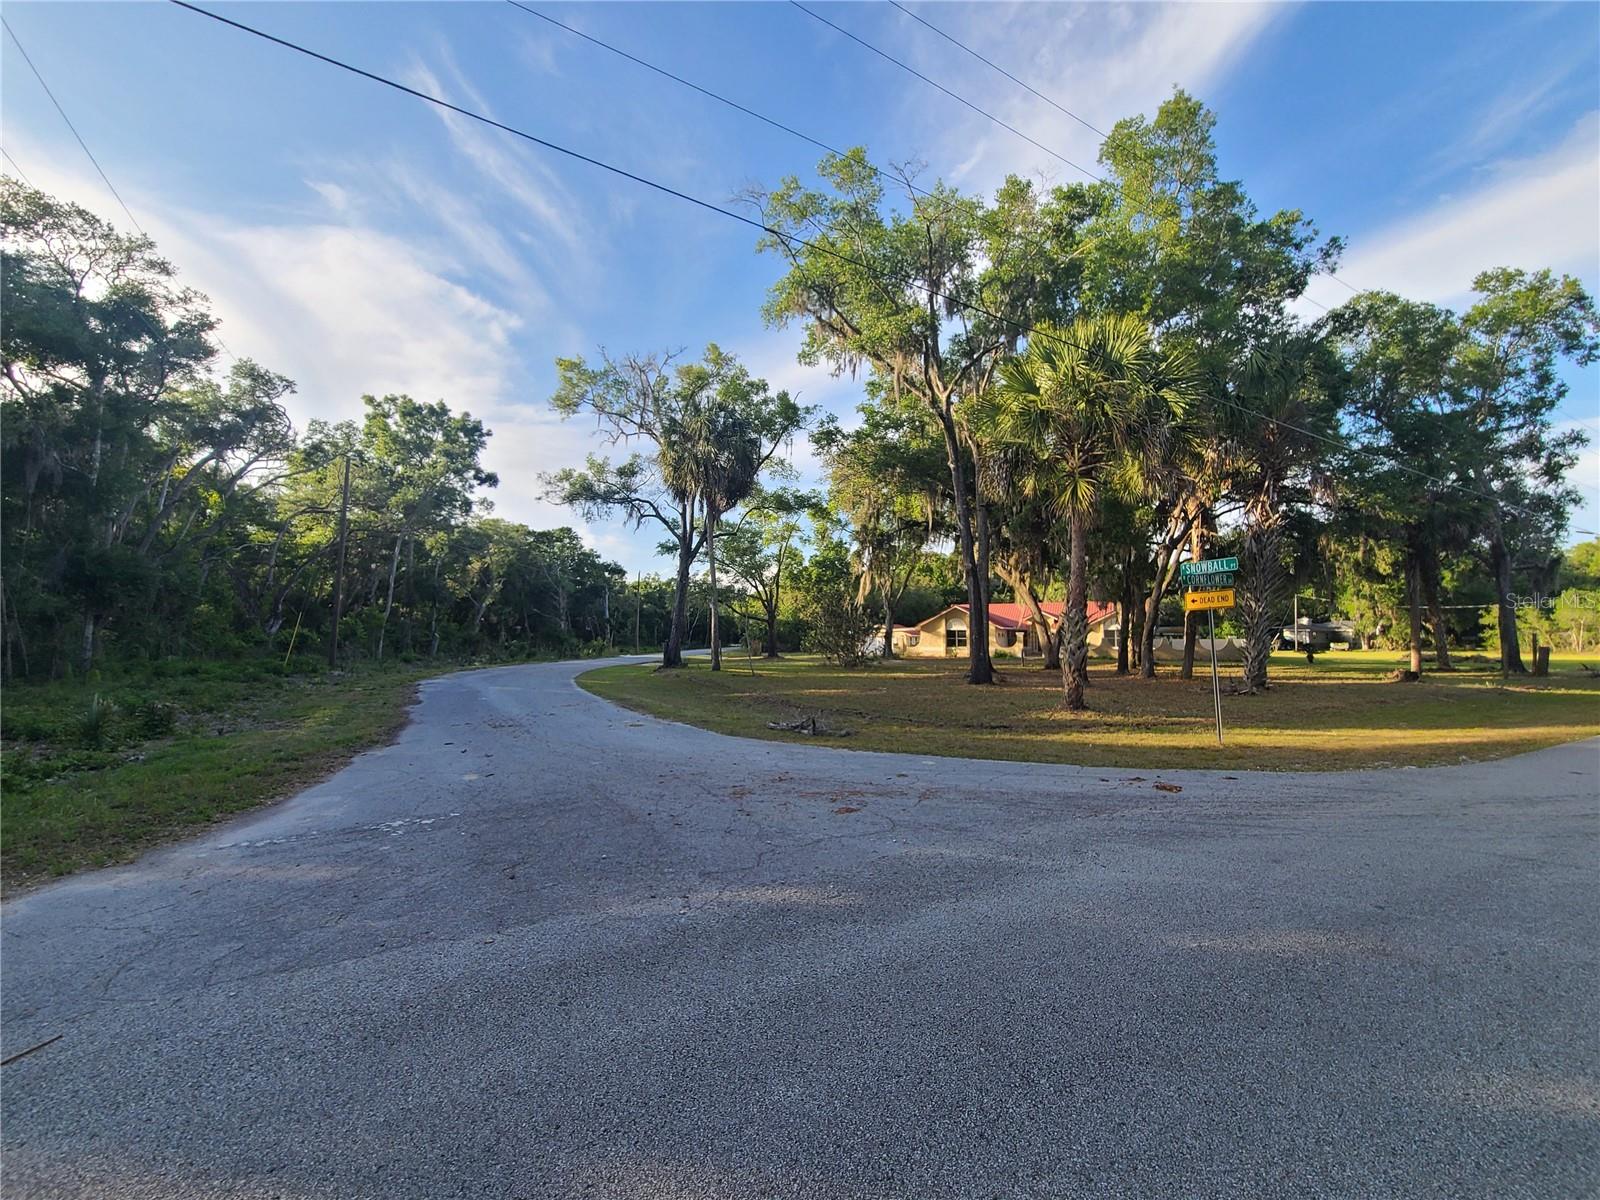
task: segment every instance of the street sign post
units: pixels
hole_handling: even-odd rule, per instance
[[[1219,746],[1223,743],[1222,713],[1220,701],[1220,684],[1217,661],[1214,614],[1216,610],[1232,608],[1236,601],[1233,587],[1213,586],[1222,583],[1231,584],[1237,567],[1237,558],[1221,558],[1181,564],[1180,573],[1188,590],[1185,594],[1185,611],[1191,612],[1203,611],[1207,612],[1216,733]]]

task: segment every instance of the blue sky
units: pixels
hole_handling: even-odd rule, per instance
[[[795,364],[799,332],[765,329],[758,311],[778,265],[752,252],[755,232],[167,5],[9,2],[5,16],[143,226],[221,315],[226,345],[296,378],[295,418],[356,416],[361,392],[401,391],[473,411],[492,425],[497,512],[538,525],[581,522],[540,500],[538,475],[600,448],[591,429],[548,413],[556,356],[724,345],[773,382],[841,414],[854,409],[860,385]],[[1590,4],[1026,5],[917,4],[917,11],[1100,127],[1155,107],[1177,83],[1216,110],[1223,171],[1241,180],[1263,209],[1297,207],[1349,242],[1341,278],[1448,304],[1464,300],[1472,274],[1491,265],[1553,266],[1600,288],[1600,6]],[[226,14],[716,202],[815,166],[817,151],[502,3],[228,4]],[[876,162],[913,160],[968,189],[990,190],[1010,171],[1066,183],[1080,175],[785,3],[530,5],[837,146],[866,145]],[[1096,137],[887,5],[828,4],[821,11],[1077,162],[1093,165]],[[0,142],[35,184],[127,223],[7,38],[4,45]],[[598,523],[585,536],[630,569],[657,569],[654,534]],[[1600,436],[1600,369],[1574,372],[1566,412]],[[1591,448],[1579,470],[1587,501],[1573,525],[1600,530],[1600,456]],[[1311,295],[1333,305],[1349,292],[1320,280]]]

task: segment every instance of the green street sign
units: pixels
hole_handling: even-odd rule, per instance
[[[1202,560],[1197,562],[1185,562],[1180,565],[1180,577],[1186,580],[1193,576],[1218,574],[1238,571],[1238,559],[1235,557]]]
[[[1182,580],[1183,586],[1193,589],[1203,589],[1233,586],[1235,579],[1235,573],[1231,571],[1209,573],[1189,575]]]

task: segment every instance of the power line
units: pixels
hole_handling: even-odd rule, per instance
[[[506,0],[511,6],[609,52],[740,112],[769,126],[791,135],[827,152],[842,156],[843,152],[831,145],[734,100],[561,21],[518,0]]]
[[[767,125],[837,157],[844,157],[846,152],[818,138],[638,56],[561,21],[518,0],[505,0],[508,4],[596,46]],[[885,170],[864,159],[866,167],[881,179],[927,199],[942,202],[944,212],[948,213],[952,201],[914,183],[907,175]],[[1054,255],[1055,249],[1024,235],[1018,236],[1037,251]]]
[[[793,6],[810,17],[908,73],[1049,155],[1099,183],[1117,187],[1099,173],[1068,158],[968,99],[939,83],[927,75],[795,0],[788,0]],[[991,62],[896,3],[896,7],[1010,78],[1016,78]],[[1304,294],[1298,298],[1325,312],[1331,311],[1330,307]],[[1109,141],[1111,137],[1063,108],[1064,112]]]
[[[796,8],[978,113],[1096,181],[1110,186],[1110,181],[1100,174],[1066,158],[1018,129],[860,37],[822,17],[796,0],[789,0]],[[939,27],[907,8],[896,0],[888,0],[894,8],[1016,84],[1108,142],[1115,140],[1114,135],[1101,129]],[[1357,295],[1361,290],[1328,271],[1326,275]],[[1325,311],[1330,311],[1327,305],[1303,295],[1305,301]]]
[[[117,190],[52,91],[15,33],[4,19],[0,17],[0,24],[12,39],[30,70],[93,166],[134,227],[142,237],[149,238],[147,231],[142,227],[126,202]],[[213,332],[212,338],[231,361],[238,362],[237,358],[220,337]],[[10,154],[0,149],[0,153],[8,160],[27,184],[32,185]],[[152,336],[159,336],[145,316],[135,310],[135,314]]]
[[[1098,133],[1103,141],[1115,141],[1114,134],[1108,133],[1041,91],[1033,85],[1017,77],[992,59],[986,58],[954,35],[950,34],[908,8],[897,0],[890,0],[890,4],[926,29],[930,29],[959,50],[965,51],[991,70],[996,70],[1028,93],[1032,94],[1093,133]],[[1362,290],[1352,283],[1347,283],[1329,270],[1328,277],[1343,288],[1349,288],[1351,294],[1362,294]],[[1329,307],[1316,301],[1308,301],[1326,312]]]
[[[846,152],[820,139],[705,86],[649,61],[591,34],[567,24],[518,0],[505,0],[511,6],[585,41],[762,123],[836,156],[843,157]],[[884,170],[868,160],[863,160],[867,168],[882,180],[904,187],[914,194],[935,201],[944,200],[944,211],[949,212],[950,202],[913,182],[908,176]],[[1039,253],[1052,256],[1056,250],[1024,234],[1019,234],[1020,239]],[[1306,297],[1301,297],[1324,311],[1329,311],[1326,305]]]
[[[864,262],[825,245],[778,230],[764,222],[563,145],[352,64],[198,6],[186,0],[170,0],[174,5],[407,95],[510,134],[524,140],[768,234],[786,245],[797,245],[854,266],[883,282],[885,278]],[[1365,453],[1436,485],[1473,495],[1511,511],[1527,514],[1527,509],[1506,503],[1494,495],[1438,478],[1375,450],[1354,446],[1218,396],[1220,403],[1256,418],[1324,442],[1347,452]],[[1088,353],[1057,333],[1048,333],[1000,315],[974,303],[949,294],[914,279],[886,277],[891,281],[923,292],[930,298],[983,315],[1026,336],[1037,336]]]
[[[0,17],[0,24],[11,37],[28,67],[94,167],[135,228],[143,236],[148,236],[131,211],[59,102],[8,22]]]
[[[791,4],[802,12],[921,80],[942,93],[1006,129],[1057,160],[1093,178],[1100,179],[1098,175],[1035,139],[926,75],[833,22],[796,0],[790,0]]]
[[[14,158],[6,151],[0,147],[0,153],[12,167],[23,181],[31,186],[31,182],[26,174]]]

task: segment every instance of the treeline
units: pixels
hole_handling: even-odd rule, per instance
[[[853,429],[825,421],[814,435],[830,484],[822,515],[810,523],[822,561],[793,576],[811,637],[842,657],[873,618],[890,626],[930,548],[953,545],[971,618],[967,678],[985,684],[995,677],[984,616],[990,600],[1011,593],[1045,634],[1044,598],[1065,595],[1060,638],[1045,638],[1049,664],[1061,666],[1068,707],[1084,705],[1088,599],[1115,602],[1121,612],[1118,671],[1155,674],[1154,640],[1169,621],[1183,620],[1189,672],[1198,624],[1175,613],[1181,560],[1236,556],[1238,604],[1228,621],[1245,638],[1244,690],[1267,688],[1269,657],[1295,605],[1356,613],[1376,640],[1401,639],[1417,679],[1427,650],[1447,669],[1451,636],[1478,643],[1477,608],[1492,605],[1503,670],[1522,672],[1518,594],[1554,587],[1576,492],[1568,480],[1584,437],[1555,431],[1566,364],[1589,365],[1600,351],[1595,305],[1577,281],[1548,271],[1490,270],[1471,281],[1477,299],[1463,312],[1372,291],[1308,320],[1299,304],[1313,278],[1336,268],[1343,246],[1296,209],[1267,214],[1217,168],[1212,113],[1180,90],[1154,116],[1120,121],[1101,147],[1102,183],[1046,188],[1012,177],[990,199],[937,182],[919,187],[874,166],[861,149],[822,160],[818,187],[793,178],[747,195],[768,233],[758,246],[780,266],[764,312],[769,323],[803,330],[802,361],[865,376],[867,398]],[[562,365],[561,412],[589,411],[619,440],[649,447],[620,464],[601,459],[555,479],[552,494],[594,517],[609,512],[664,524],[679,560],[679,595],[696,556],[714,554],[737,501],[674,478],[682,447],[675,415],[715,361],[682,373],[653,358]],[[742,594],[754,600],[775,574],[782,509],[756,520],[764,549]]]
[[[472,416],[403,396],[366,397],[361,421],[313,422],[298,436],[283,407],[293,383],[246,359],[220,371],[214,317],[146,237],[124,235],[84,210],[7,179],[0,186],[0,231],[3,238],[0,440],[0,662],[7,678],[56,678],[95,670],[103,662],[294,651],[304,664],[334,651],[336,605],[339,661],[425,655],[516,657],[599,646],[615,633],[621,605],[630,639],[637,612],[647,644],[660,645],[668,622],[659,597],[587,548],[571,529],[537,530],[492,517],[480,493],[497,482],[480,464],[490,431]]]
[[[1238,603],[1223,627],[1245,641],[1244,690],[1267,688],[1270,653],[1293,613],[1350,618],[1364,643],[1410,648],[1409,678],[1450,665],[1451,646],[1491,647],[1507,673],[1523,672],[1526,637],[1586,644],[1593,571],[1563,561],[1581,432],[1556,433],[1569,368],[1600,357],[1600,319],[1581,284],[1548,271],[1489,270],[1463,312],[1371,291],[1310,319],[1299,303],[1312,279],[1335,268],[1343,247],[1295,209],[1266,214],[1217,168],[1211,113],[1180,91],[1153,118],[1119,121],[1101,148],[1103,183],[1046,188],[1012,177],[990,198],[943,185],[898,188],[859,151],[823,160],[817,187],[792,179],[748,196],[769,232],[758,247],[779,265],[764,317],[803,330],[801,360],[863,377],[865,398],[848,428],[771,389],[715,344],[695,359],[646,354],[560,359],[554,408],[592,421],[615,450],[544,478],[547,495],[588,519],[617,517],[661,535],[667,577],[629,580],[568,530],[536,531],[489,516],[482,422],[405,396],[368,397],[363,420],[293,431],[282,406],[291,382],[249,361],[219,371],[213,318],[150,244],[10,179],[3,184],[4,283],[0,618],[6,675],[39,677],[91,670],[99,660],[296,648],[304,655],[521,655],[636,644],[679,666],[686,645],[746,640],[766,654],[803,646],[839,659],[958,598],[971,607],[968,679],[993,680],[986,606],[1010,598],[1029,611],[1070,707],[1085,704],[1088,601],[1119,608],[1118,671],[1155,675],[1155,640],[1181,625],[1190,672],[1198,624],[1183,614],[1178,578],[1183,559],[1238,557]],[[799,492],[787,456],[809,434],[825,473],[826,494]],[[1065,599],[1059,629],[1042,607]]]
[[[1343,246],[1294,209],[1266,215],[1217,168],[1211,113],[1179,91],[1154,117],[1119,121],[1100,149],[1104,183],[1043,189],[1013,177],[989,200],[938,184],[894,198],[861,151],[823,160],[820,188],[793,179],[751,196],[771,233],[760,245],[782,268],[765,310],[770,322],[804,328],[804,359],[870,374],[858,427],[819,432],[832,503],[848,521],[858,572],[887,620],[912,563],[937,538],[954,541],[974,618],[968,648],[971,680],[993,677],[981,612],[1002,585],[1036,615],[1046,593],[1066,596],[1058,658],[1069,707],[1083,704],[1087,599],[1117,603],[1125,630],[1118,670],[1154,674],[1153,638],[1174,618],[1180,560],[1236,556],[1238,605],[1230,620],[1245,639],[1244,688],[1266,688],[1269,656],[1300,595],[1309,611],[1366,608],[1365,617],[1401,616],[1374,636],[1400,637],[1419,676],[1427,648],[1448,668],[1450,632],[1477,644],[1477,606],[1492,605],[1503,669],[1520,673],[1519,595],[1557,587],[1581,432],[1556,433],[1566,364],[1590,365],[1600,352],[1595,304],[1577,281],[1548,271],[1490,270],[1471,282],[1477,298],[1462,312],[1372,291],[1308,320],[1297,305],[1314,276],[1335,269]],[[1191,664],[1196,620],[1185,628]]]

